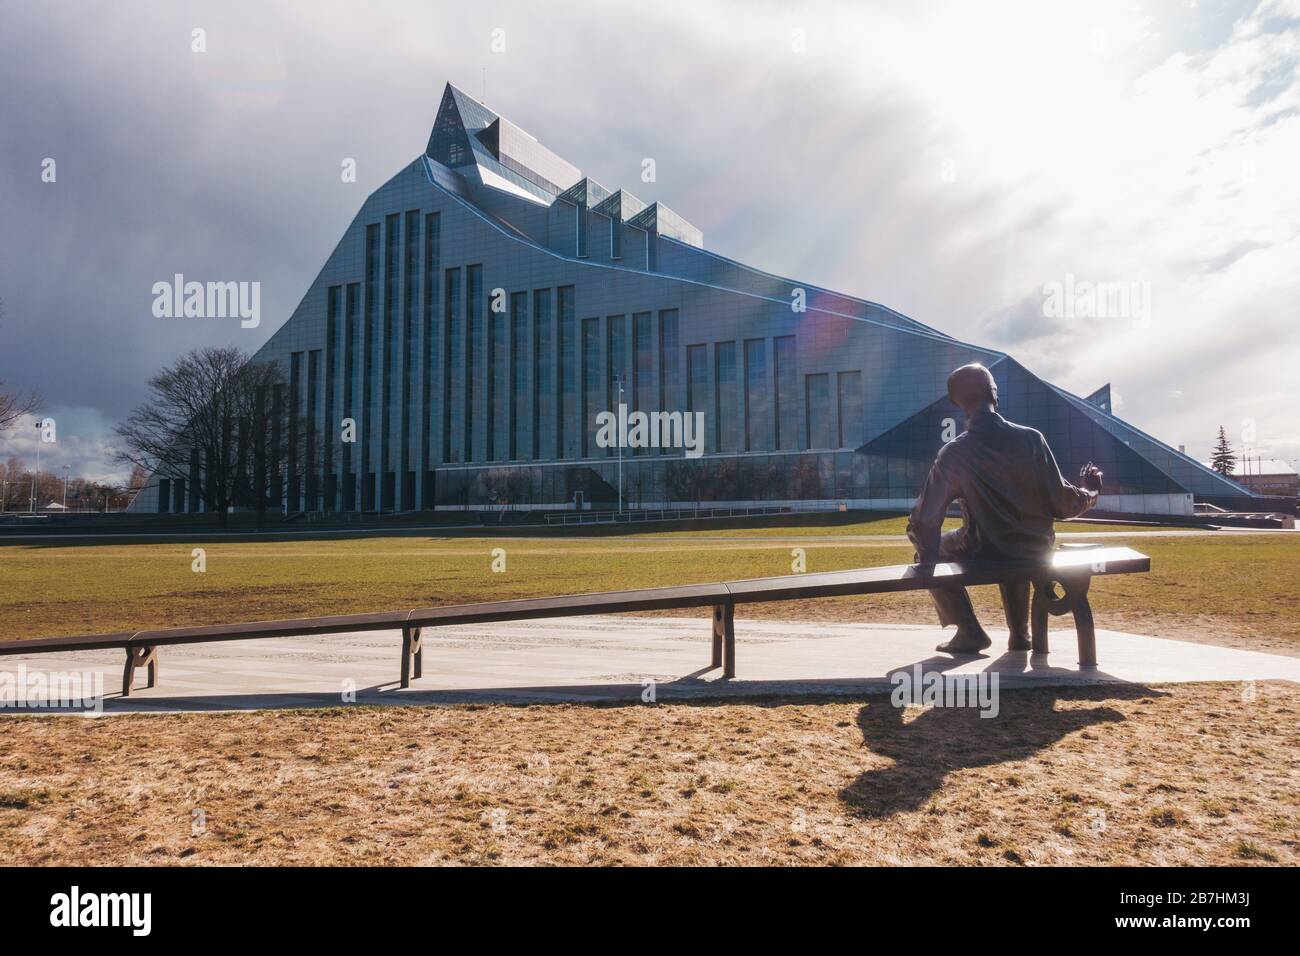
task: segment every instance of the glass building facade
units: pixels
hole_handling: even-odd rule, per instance
[[[1106,472],[1108,508],[1139,512],[1190,513],[1193,496],[1221,500],[1249,492],[1112,415],[1105,388],[1085,400],[1043,381],[1004,353],[962,342],[881,305],[759,271],[704,249],[702,232],[669,208],[598,184],[493,111],[448,85],[425,151],[366,200],[295,311],[256,355],[284,367],[272,404],[289,453],[267,470],[267,492],[284,511],[381,512],[436,509],[605,507],[617,501],[620,457],[624,503],[631,508],[702,503],[844,502],[853,507],[909,507],[939,447],[964,426],[945,394],[946,377],[955,366],[979,360],[993,370],[1006,416],[1043,431],[1067,477],[1091,459]],[[600,441],[597,415],[620,407],[663,424],[654,441],[618,449]],[[197,464],[188,475],[157,475],[132,506],[140,511],[194,510]]]

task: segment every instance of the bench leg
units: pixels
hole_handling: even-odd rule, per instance
[[[409,688],[412,675],[417,679],[422,676],[422,634],[420,628],[403,627],[402,636],[402,654],[400,688]]]
[[[1089,601],[1085,592],[1076,599],[1073,609],[1073,614],[1077,635],[1079,659],[1079,664],[1084,667],[1097,667],[1095,630],[1093,616]]]
[[[1035,583],[1031,609],[1031,619],[1032,653],[1036,655],[1047,655],[1049,651],[1048,624],[1049,616],[1049,599],[1047,589],[1051,585],[1046,583]]]
[[[1078,644],[1079,664],[1084,667],[1093,667],[1097,666],[1095,631],[1093,616],[1088,596],[1092,577],[1074,577],[1060,581],[1063,593],[1059,598],[1055,593],[1055,583],[1051,581],[1035,582],[1033,599],[1031,628],[1034,653],[1046,654],[1047,650],[1047,627],[1048,615],[1058,616],[1071,613],[1074,619]]]
[[[146,689],[156,687],[158,670],[157,646],[129,646],[125,649],[126,657],[123,674],[122,696],[128,698],[131,694],[135,670],[142,666],[146,667],[147,675]]]
[[[730,602],[724,605],[723,624],[723,678],[735,678],[736,668],[736,652],[734,618],[734,604]]]
[[[723,650],[725,627],[725,605],[714,605],[712,623],[712,649],[711,666],[716,669],[723,666]]]

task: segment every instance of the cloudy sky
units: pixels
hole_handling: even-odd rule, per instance
[[[889,2],[818,4],[654,0],[646,3],[85,3],[0,0],[0,377],[11,387],[39,389],[60,438],[41,464],[112,476],[112,426],[144,398],[147,376],[182,352],[205,343],[257,348],[290,313],[366,195],[422,151],[446,80],[465,88],[606,185],[664,201],[704,230],[706,247],[764,269],[880,302],[958,337],[1011,352],[1034,371],[1081,395],[1111,381],[1122,418],[1203,458],[1219,425],[1263,456],[1300,457],[1300,176],[1300,0],[1123,2]],[[260,280],[263,324],[154,318],[151,286],[179,272],[194,280]],[[1055,309],[1052,291],[1093,283],[1121,284],[1134,293],[1127,307]],[[0,441],[0,454],[34,455],[30,427]],[[640,183],[642,158],[656,159],[657,183]],[[340,182],[343,159],[357,160],[357,183]],[[193,30],[205,30],[206,52],[193,52]],[[55,182],[42,182],[44,160],[54,159]]]

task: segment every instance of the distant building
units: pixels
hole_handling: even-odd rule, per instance
[[[1295,467],[1280,459],[1260,458],[1249,457],[1237,461],[1232,474],[1233,479],[1256,494],[1269,496],[1292,497],[1300,496],[1300,478]]]
[[[268,471],[268,492],[284,511],[378,512],[484,508],[500,501],[531,508],[613,507],[619,494],[630,508],[706,503],[722,506],[816,502],[886,510],[910,507],[939,448],[965,425],[946,395],[946,377],[958,365],[982,361],[997,380],[1004,414],[1044,433],[1066,477],[1091,460],[1106,473],[1102,508],[1122,512],[1192,514],[1193,497],[1250,502],[1247,490],[1114,416],[1109,385],[1081,398],[1038,377],[1004,352],[969,344],[882,305],[758,270],[705,248],[702,231],[660,202],[646,203],[624,188],[607,189],[477,100],[448,84],[425,149],[366,199],[297,307],[256,356],[281,363],[286,378],[274,398],[289,439],[287,456]],[[199,511],[200,461],[183,473],[154,475],[132,502],[131,511]],[[790,244],[834,242],[834,237],[797,235],[788,217],[801,203],[798,194],[782,194],[768,221]],[[665,422],[660,441],[636,446],[634,414]],[[622,455],[600,428],[616,415]],[[773,143],[798,133],[787,125],[772,128]],[[692,443],[683,431],[687,422],[702,424]],[[697,96],[687,108],[707,109]],[[744,160],[720,155],[718,165]]]

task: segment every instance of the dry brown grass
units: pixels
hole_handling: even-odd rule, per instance
[[[965,710],[895,710],[886,697],[711,704],[410,708],[107,717],[6,717],[0,735],[0,834],[9,864],[353,864],[357,863],[566,864],[1219,864],[1300,862],[1300,775],[1297,770],[1300,687],[1268,682],[1248,701],[1237,683],[1003,691],[996,720]],[[206,816],[206,831],[191,832],[195,808]]]

